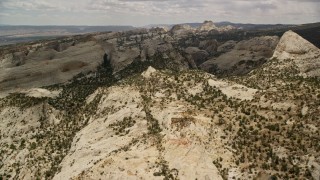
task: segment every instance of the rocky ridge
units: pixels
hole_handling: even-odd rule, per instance
[[[199,47],[182,44],[177,48],[173,37],[160,31],[158,35],[141,30],[136,30],[127,34],[117,33],[99,34],[92,37],[92,47],[98,46],[103,57],[95,60],[98,68],[92,72],[81,73],[65,83],[40,88],[23,90],[0,99],[0,160],[0,178],[17,179],[138,179],[264,179],[294,179],[317,179],[320,171],[319,122],[320,83],[317,73],[303,75],[309,72],[301,69],[308,61],[318,63],[317,49],[292,32],[286,33],[280,40],[274,53],[273,48],[278,40],[276,37],[259,37],[235,43],[230,42],[222,48],[215,47],[210,49],[222,49],[228,53],[244,51],[266,54],[273,57],[244,76],[234,76],[227,78],[218,78],[211,74],[197,70],[190,70],[191,59],[195,65],[193,54],[204,50],[206,46],[216,46],[215,41],[207,42],[190,37],[190,43]],[[61,53],[71,51],[73,42],[69,48],[60,48]],[[9,63],[2,63],[6,70],[14,67]],[[43,47],[37,54],[46,53]],[[29,56],[37,58],[41,61],[42,56]],[[27,59],[21,66],[28,65]],[[127,54],[134,54],[132,60]],[[318,72],[316,66],[311,72]],[[292,46],[289,42],[295,42],[296,46]],[[235,46],[229,49],[230,44]]]
[[[198,31],[202,32],[203,31],[210,31],[216,29],[218,29],[214,24],[212,21],[205,21],[198,29]]]
[[[173,27],[169,32],[162,28],[142,29],[138,29],[122,32],[112,32],[75,36],[54,40],[37,42],[14,47],[5,47],[0,49],[0,97],[7,96],[9,93],[23,91],[29,88],[34,88],[51,85],[59,83],[65,83],[77,74],[97,71],[97,67],[102,64],[110,64],[114,73],[118,72],[127,67],[135,61],[154,61],[161,62],[164,58],[163,67],[179,70],[194,69],[201,69],[219,76],[242,75],[246,74],[265,63],[272,55],[278,41],[278,38],[274,36],[264,36],[245,38],[241,41],[237,39],[237,32],[232,30],[223,30],[223,27],[216,28],[211,21],[205,21],[201,27],[203,27],[201,31],[193,28],[187,25],[178,25]],[[235,40],[229,40],[236,34]],[[311,68],[312,61],[308,67]],[[317,58],[317,55],[312,58]]]
[[[241,41],[235,44],[233,41],[229,41],[217,48],[219,52],[226,52],[221,55],[217,57],[212,58],[200,65],[200,68],[208,72],[215,73],[216,71],[220,71],[220,73],[233,74],[233,75],[240,74],[245,74],[249,72],[258,66],[264,64],[268,59],[272,57],[275,48],[279,42],[279,38],[275,36],[266,36],[262,37],[258,37],[247,40]]]

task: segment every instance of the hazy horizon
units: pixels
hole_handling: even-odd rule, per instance
[[[88,26],[131,25],[137,27],[153,24],[177,24],[189,22],[202,22],[205,20],[211,20],[215,22],[226,21],[240,23],[263,24],[302,24],[316,22],[320,21],[320,1],[316,0],[307,0],[302,2],[297,0],[270,0],[260,1],[252,0],[231,0],[227,1],[221,0],[164,0],[162,1],[152,0],[71,0],[67,1],[61,0],[1,0],[0,5],[0,24],[13,25],[31,25],[35,26],[48,25],[65,26],[69,25],[80,26]]]
[[[59,26],[63,26],[68,27],[66,26],[75,27],[85,26],[92,27],[98,27],[111,26],[109,27],[116,26],[126,26],[139,27],[143,27],[151,25],[168,25],[183,24],[202,23],[208,20],[202,20],[204,21],[194,22],[186,22],[168,23],[161,23],[147,24],[139,26],[135,26],[130,24],[118,24],[96,25],[92,25],[78,24],[80,25],[70,24],[66,25],[52,24],[51,25],[47,24],[36,25],[32,24],[0,24],[0,26],[28,26],[32,27],[32,26],[36,27],[49,26],[47,27],[53,26],[51,27]],[[295,23],[291,24],[287,23],[259,23],[241,22],[222,21],[217,22],[213,21],[215,23],[221,23],[225,22],[237,24],[246,24],[265,25],[275,25],[279,24],[284,25],[296,25],[305,24],[320,23],[320,19],[319,21],[302,23]]]

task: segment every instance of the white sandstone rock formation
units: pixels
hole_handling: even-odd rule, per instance
[[[320,76],[320,49],[315,46],[294,32],[292,31],[287,31],[281,38],[273,55],[273,58],[275,58],[281,61],[287,60],[291,60],[297,65],[301,75],[305,77],[308,76]]]
[[[230,97],[236,98],[242,100],[251,100],[255,97],[254,96],[258,90],[257,89],[249,88],[245,86],[237,84],[234,84],[223,81],[211,79],[209,79],[208,82],[210,86],[215,87],[221,90],[227,97],[232,98]]]
[[[165,102],[165,106],[161,106],[159,103],[168,97],[164,96],[166,89],[155,89],[154,95],[150,95],[139,92],[139,86],[120,85],[106,89],[99,89],[87,99],[90,103],[95,96],[102,95],[97,111],[90,119],[88,125],[76,134],[69,153],[61,163],[62,169],[53,179],[136,179],[163,179],[162,170],[168,171],[171,175],[180,179],[222,179],[217,167],[212,162],[211,160],[223,157],[223,164],[232,164],[232,152],[223,146],[226,140],[219,138],[225,134],[217,127],[210,128],[211,120],[205,115],[200,113],[188,114],[185,108],[188,106],[186,102],[175,99],[175,95],[171,95],[172,100]],[[165,81],[166,75],[150,67],[146,71],[142,73],[142,78],[149,82],[156,80],[161,84]],[[154,135],[150,134],[150,124],[152,119],[156,120],[162,130],[158,135]],[[116,127],[128,125],[126,120],[134,120],[134,123],[126,127],[123,132],[116,131]],[[199,83],[199,89],[189,94],[195,94],[201,92],[204,84]],[[212,138],[211,131],[214,131],[216,138]],[[153,102],[152,105],[147,105],[146,102]],[[181,88],[189,88],[187,84]],[[146,94],[150,97],[145,99]],[[168,80],[175,83],[173,79]],[[206,75],[209,78],[214,76]]]
[[[174,36],[184,36],[189,34],[190,33],[194,32],[194,29],[189,25],[184,24],[181,24],[173,26],[171,30],[170,29],[170,33]]]
[[[201,31],[206,31],[206,32],[210,31],[214,29],[218,29],[214,24],[212,21],[204,21],[204,22],[198,29],[198,31],[203,32]]]
[[[61,91],[57,90],[58,91],[50,91],[46,89],[40,88],[30,88],[32,89],[23,90],[19,92],[22,93],[26,95],[26,96],[33,97],[41,98],[42,97],[48,97],[53,98],[58,96]]]

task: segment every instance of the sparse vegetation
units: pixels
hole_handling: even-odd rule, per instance
[[[200,168],[209,168],[211,174],[216,167],[222,178],[259,179],[261,174],[267,174],[268,179],[311,179],[316,167],[310,165],[310,157],[320,157],[319,107],[320,103],[320,78],[300,77],[298,67],[292,60],[279,61],[275,58],[270,60],[259,68],[244,76],[236,76],[220,79],[199,70],[183,70],[180,63],[170,53],[179,52],[183,55],[181,48],[206,39],[220,38],[224,41],[235,38],[239,40],[245,39],[253,34],[239,36],[240,30],[229,34],[189,35],[173,43],[173,49],[151,55],[147,52],[146,58],[142,60],[143,45],[150,39],[158,38],[160,43],[165,43],[165,33],[116,34],[113,38],[120,52],[125,48],[139,48],[141,54],[132,63],[119,71],[114,72],[107,55],[104,56],[104,61],[95,72],[81,73],[65,84],[60,84],[44,87],[49,90],[62,90],[58,97],[34,98],[21,93],[14,93],[0,100],[0,120],[3,124],[0,133],[0,156],[7,164],[0,162],[0,179],[12,178],[19,179],[21,172],[30,171],[32,179],[51,179],[61,171],[61,164],[64,158],[78,150],[75,145],[82,140],[78,134],[91,123],[99,121],[96,133],[105,133],[100,138],[111,138],[115,144],[107,144],[113,149],[108,152],[94,151],[96,158],[84,165],[90,167],[80,172],[78,179],[89,177],[91,173],[97,170],[99,177],[105,178],[107,168],[113,168],[122,173],[132,174],[137,176],[138,172],[122,167],[114,168],[115,160],[123,159],[129,164],[136,161],[136,164],[146,163],[145,172],[164,179],[179,179],[179,175],[186,173],[184,169],[175,165],[167,153],[175,153],[180,162],[187,162],[184,158],[199,159]],[[251,99],[241,99],[226,93],[229,87],[235,92],[245,91],[247,86],[258,90]],[[108,98],[113,93],[110,88],[126,88],[137,92],[117,95],[128,96],[127,100]],[[142,74],[151,66],[157,70],[148,75]],[[142,158],[137,151],[148,151],[153,151]],[[219,87],[208,82],[212,79],[223,84]],[[243,84],[240,90],[230,84]],[[72,167],[78,161],[74,159],[68,166]],[[13,164],[8,158],[17,157]],[[94,137],[87,142],[98,141]]]

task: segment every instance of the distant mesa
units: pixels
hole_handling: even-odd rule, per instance
[[[171,29],[170,31],[171,35],[179,36],[183,36],[188,34],[191,33],[197,33],[204,34],[208,33],[213,34],[220,33],[233,30],[236,29],[236,28],[230,25],[218,27],[215,25],[213,21],[207,20],[200,24],[198,25],[200,26],[192,26],[188,24],[182,24],[174,25]]]
[[[154,27],[149,30],[151,33],[167,33],[168,31],[168,29],[164,27]]]
[[[186,30],[190,30],[193,28],[189,25],[185,24],[177,24],[179,25],[174,25],[171,30],[172,31]]]

